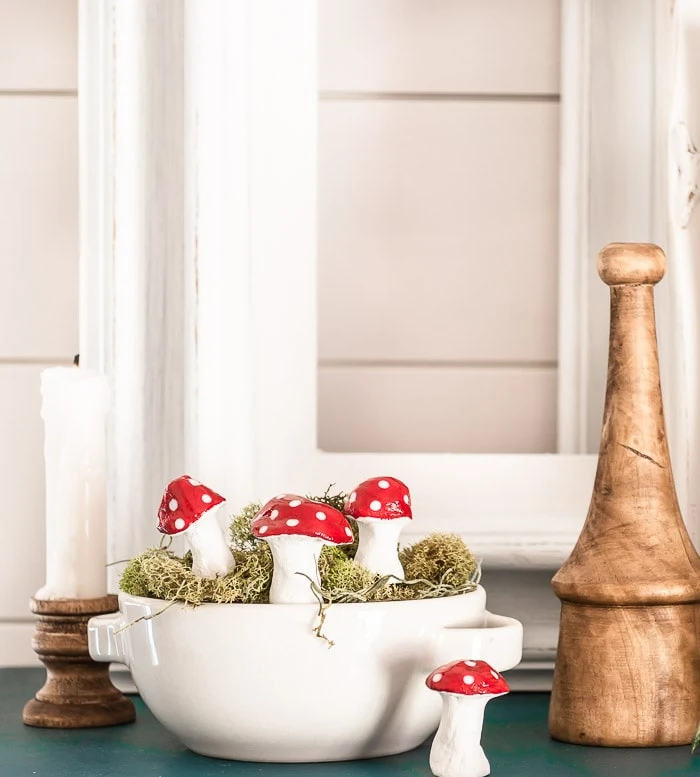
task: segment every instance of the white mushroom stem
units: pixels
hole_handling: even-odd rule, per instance
[[[234,569],[235,563],[232,553],[225,540],[223,532],[217,520],[218,509],[212,508],[200,517],[184,534],[192,552],[193,562],[192,570],[195,575],[206,578],[226,575]]]
[[[404,580],[404,572],[398,557],[398,542],[402,529],[410,518],[382,519],[362,517],[357,518],[359,536],[358,549],[355,558],[356,563],[377,574],[384,575],[392,575],[400,580]]]
[[[318,601],[311,588],[310,579],[320,586],[318,563],[320,552],[325,543],[317,538],[300,535],[278,535],[267,538],[273,557],[273,574],[270,592],[270,604],[296,604],[317,603]]]
[[[485,706],[490,699],[494,698],[494,694],[477,694],[468,696],[446,693],[443,696],[443,710],[440,724],[432,745],[430,755],[430,769],[436,777],[484,777],[490,773],[490,765],[480,744]]]

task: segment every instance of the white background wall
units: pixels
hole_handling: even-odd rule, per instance
[[[321,448],[331,451],[365,451],[539,453],[556,451],[558,226],[559,0],[325,0],[321,0],[319,43],[320,119],[319,136],[319,435]]]
[[[44,581],[44,548],[43,431],[40,417],[39,373],[45,366],[70,362],[78,347],[78,312],[77,71],[77,0],[0,0],[0,279],[0,481],[4,495],[0,523],[4,543],[3,562],[0,566],[0,664],[27,661],[32,628],[27,600]]]

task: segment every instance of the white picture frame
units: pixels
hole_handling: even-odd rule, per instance
[[[625,0],[562,0],[562,26],[559,455],[322,453],[316,444],[316,0],[242,0],[236,3],[196,0],[149,4],[81,1],[81,61],[82,266],[81,359],[109,373],[116,403],[111,429],[112,455],[110,525],[112,558],[126,558],[155,540],[151,517],[164,483],[185,467],[227,494],[233,507],[283,490],[317,492],[333,482],[343,489],[372,474],[391,473],[411,484],[416,518],[405,541],[435,530],[461,533],[489,566],[554,569],[566,558],[585,517],[593,481],[596,456],[585,453],[591,437],[591,374],[604,368],[605,354],[592,353],[587,323],[592,315],[603,315],[591,268],[598,241],[610,225],[592,221],[590,196],[611,198],[597,213],[620,213],[625,196],[635,205],[653,201],[659,184],[654,122],[636,127],[638,147],[616,157],[615,174],[623,181],[631,165],[649,170],[645,191],[607,186],[600,139],[622,118],[632,122],[655,101],[655,68],[640,80],[636,58],[656,28],[658,6]],[[632,208],[623,239],[650,240],[663,216]],[[607,112],[599,86],[611,76],[623,91],[626,79],[637,79],[626,101]],[[624,38],[604,62],[596,59],[608,23]],[[165,83],[172,98],[165,117],[153,103]],[[677,384],[664,386],[673,396]]]

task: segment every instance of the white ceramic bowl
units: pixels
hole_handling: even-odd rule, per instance
[[[153,618],[166,602],[120,594],[120,612],[93,618],[89,623],[90,655],[96,660],[126,663],[146,704],[163,725],[193,751],[213,757],[262,762],[308,762],[366,758],[404,752],[421,744],[438,726],[441,709],[440,696],[424,687],[426,674],[442,663],[461,658],[484,659],[500,671],[514,667],[521,659],[522,627],[518,621],[486,612],[484,590],[480,586],[475,592],[453,597],[402,602],[337,604],[330,607],[322,630],[335,644],[331,647],[312,632],[318,621],[318,607],[311,605],[206,604],[196,608],[175,605]]]

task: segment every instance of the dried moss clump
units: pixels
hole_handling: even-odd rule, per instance
[[[399,557],[407,580],[428,580],[459,588],[472,580],[478,566],[474,556],[460,537],[452,534],[433,534],[399,552]]]
[[[325,546],[322,551],[319,561],[319,572],[323,591],[332,599],[336,599],[344,591],[360,591],[373,585],[376,581],[378,576],[348,557],[344,551],[344,546]]]
[[[269,592],[272,576],[272,557],[268,547],[264,545],[249,552],[235,551],[236,568],[228,575],[211,579],[195,576],[191,569],[191,556],[180,557],[160,548],[150,549],[129,562],[120,579],[120,588],[126,593],[171,601],[176,600],[196,605],[207,602],[228,603],[269,603]]]
[[[231,547],[235,550],[246,552],[252,551],[267,544],[263,541],[258,539],[252,535],[250,528],[250,524],[253,519],[262,506],[261,503],[251,503],[245,507],[237,514],[232,519],[229,529]]]
[[[119,583],[119,588],[123,591],[132,595],[137,596],[149,597],[153,596],[149,574],[143,569],[143,561],[157,549],[151,549],[129,561],[121,575]]]

